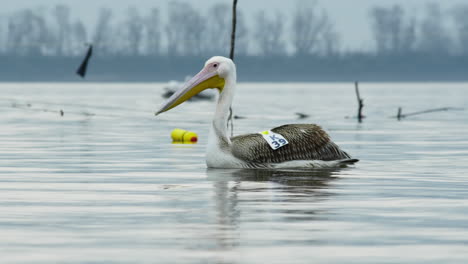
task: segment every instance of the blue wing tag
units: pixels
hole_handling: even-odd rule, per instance
[[[277,133],[275,133],[269,130],[266,131],[260,132],[260,133],[270,146],[273,150],[276,150],[290,143],[281,135]]]

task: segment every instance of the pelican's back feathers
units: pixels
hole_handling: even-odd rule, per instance
[[[313,160],[330,161],[350,159],[350,156],[339,148],[336,144],[331,141],[327,133],[320,128],[322,127],[312,124],[291,124],[278,127],[270,130],[281,135],[288,140],[288,144],[276,150],[272,149],[260,134],[250,134],[242,135],[231,138],[232,144],[231,149],[234,156],[244,161],[255,164],[279,163],[296,160]]]

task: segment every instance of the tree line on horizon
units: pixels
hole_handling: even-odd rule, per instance
[[[117,18],[112,9],[106,8],[99,9],[96,23],[92,26],[78,18],[72,18],[71,9],[65,5],[58,5],[50,9],[40,9],[28,8],[0,17],[0,55],[20,56],[48,56],[69,57],[82,55],[88,42],[94,44],[95,52],[98,56],[195,56],[218,54],[228,54],[230,37],[231,8],[229,4],[218,3],[211,6],[206,14],[195,8],[189,2],[171,1],[165,10],[156,7],[142,11],[134,7],[129,8],[124,16]],[[437,3],[429,3],[418,16],[397,4],[376,6],[369,10],[369,25],[372,29],[373,49],[357,51],[345,50],[341,38],[327,12],[315,3],[298,2],[297,6],[289,15],[279,11],[270,12],[258,11],[249,20],[242,12],[238,12],[237,27],[236,54],[247,56],[337,56],[351,54],[366,54],[380,56],[405,55],[412,54],[452,55],[463,56],[468,54],[468,4],[444,11]]]

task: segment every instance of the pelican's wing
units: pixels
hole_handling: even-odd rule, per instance
[[[334,143],[330,139],[327,133],[318,126],[311,124],[293,124],[278,127],[270,130],[281,135],[290,143],[276,150],[272,149],[260,134],[250,134],[242,135],[231,138],[232,144],[231,150],[234,156],[247,162],[264,164],[265,163],[280,163],[295,160],[317,160],[328,161],[348,159],[351,157]]]

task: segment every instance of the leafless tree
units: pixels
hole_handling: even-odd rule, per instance
[[[6,38],[5,34],[6,30],[4,25],[6,24],[3,16],[1,14],[0,16],[0,54],[5,53],[6,41],[5,43]]]
[[[139,10],[134,7],[128,9],[127,18],[124,22],[121,28],[124,28],[124,39],[121,40],[126,44],[125,53],[131,55],[138,55],[142,54],[142,49],[144,38],[145,23],[144,18],[140,15]]]
[[[424,18],[421,24],[421,35],[420,39],[419,48],[422,52],[436,54],[446,54],[450,51],[452,44],[452,40],[448,34],[449,30],[445,26],[443,13],[439,5],[435,3],[431,3],[426,6],[426,13]]]
[[[205,19],[197,10],[190,6],[187,7],[189,11],[186,15],[186,24],[187,32],[185,44],[186,44],[184,49],[186,54],[193,55],[200,55],[203,50],[203,43],[205,28]]]
[[[182,7],[179,2],[170,2],[168,8],[168,20],[165,27],[165,31],[167,46],[167,54],[170,56],[176,55],[180,53],[181,47],[182,36],[180,18],[181,20],[181,16],[179,13],[179,8]]]
[[[403,28],[401,33],[402,35],[399,47],[399,49],[398,49],[400,53],[406,53],[415,51],[416,47],[417,39],[417,22],[415,17],[412,17],[407,20],[406,24]]]
[[[95,45],[96,54],[105,55],[111,54],[113,52],[115,45],[113,42],[113,31],[111,23],[112,17],[112,11],[107,8],[102,8],[99,12],[98,19],[94,33],[93,42]]]
[[[323,29],[321,38],[322,40],[321,42],[323,47],[320,49],[323,50],[323,55],[329,56],[336,55],[339,53],[340,45],[340,39],[339,34],[335,31],[334,26],[331,22],[330,23],[326,23],[324,28]]]
[[[184,43],[183,45],[185,31],[184,14],[183,9],[185,8],[183,3],[175,1],[169,2],[168,13],[168,20],[165,29],[167,41],[167,49],[168,55],[182,55],[184,52]]]
[[[23,55],[36,55],[44,53],[48,44],[50,44],[46,23],[44,17],[39,13],[31,9],[24,9],[13,14],[8,21],[8,31],[6,43],[6,51],[11,53]]]
[[[71,45],[71,50],[69,55],[75,56],[78,55],[82,54],[83,50],[83,44],[84,44],[88,41],[87,36],[87,32],[86,28],[82,22],[78,20],[74,22],[71,28],[71,40],[72,38]]]
[[[264,11],[259,11],[256,16],[256,27],[254,39],[255,39],[257,46],[257,50],[258,54],[263,55],[280,55],[285,54],[285,45],[283,39],[283,32],[284,18],[282,14],[280,13],[273,14],[272,16],[268,16]]]
[[[249,51],[249,32],[245,21],[245,17],[242,11],[238,9],[237,14],[236,36],[236,47],[235,47],[237,56],[238,55],[247,55]]]
[[[68,6],[62,5],[58,5],[54,8],[53,13],[57,27],[56,46],[56,53],[61,56],[69,54],[70,52],[71,39],[70,38],[71,34],[70,33],[71,29],[70,16],[70,10]]]
[[[227,54],[229,47],[230,36],[231,12],[231,6],[227,4],[223,3],[218,3],[209,8],[207,13],[207,17],[210,17],[209,22],[207,26],[207,32],[203,49],[205,53],[212,54]]]
[[[149,12],[148,16],[145,18],[146,44],[146,50],[148,54],[153,55],[159,55],[161,51],[161,40],[160,21],[161,23],[159,8],[152,8]]]
[[[226,55],[229,53],[231,33],[232,13],[232,6],[224,3],[220,3],[212,6],[208,11],[205,19],[208,21],[205,36],[205,40],[203,47],[203,52],[209,55],[213,55],[215,54],[228,56]],[[237,10],[236,37],[236,54],[247,54],[247,29],[246,27],[243,13],[239,10]]]
[[[292,44],[296,55],[328,53],[333,53],[335,49],[338,49],[338,36],[334,29],[333,24],[324,10],[319,11],[316,2],[309,3],[302,1],[297,3],[297,7],[293,14],[292,29]]]
[[[198,55],[202,53],[203,47],[203,42],[206,22],[204,18],[192,5],[187,2],[182,2],[174,1],[169,4],[168,22],[165,28],[168,48],[168,53],[171,55]]]
[[[454,21],[457,34],[458,48],[459,52],[464,55],[468,55],[468,4],[463,4],[465,5],[460,5],[454,8],[452,12],[453,18]]]
[[[400,5],[395,5],[390,7],[376,7],[371,10],[372,27],[377,50],[378,54],[399,54],[411,52],[414,50],[416,43],[416,22],[415,18],[407,18],[405,11]]]

